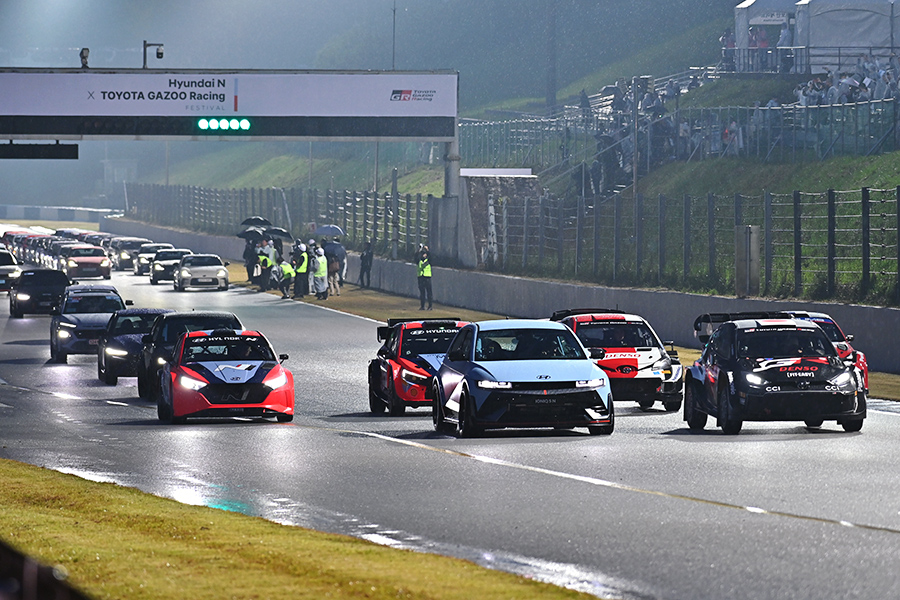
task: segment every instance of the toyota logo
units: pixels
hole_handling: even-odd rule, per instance
[[[538,374],[537,379],[542,380],[546,380],[551,378],[551,376],[549,375],[539,375]]]
[[[626,365],[618,367],[618,371],[624,374],[629,374],[636,370],[634,367],[627,365]]]
[[[805,390],[809,389],[810,385],[811,384],[807,381],[798,382],[797,387],[800,390]]]

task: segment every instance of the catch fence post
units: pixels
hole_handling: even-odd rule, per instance
[[[801,209],[801,196],[800,191],[795,190],[793,193],[793,208],[794,258],[794,296],[799,297],[802,292],[802,249],[801,238],[802,232]]]
[[[616,194],[614,201],[614,222],[613,235],[614,239],[613,248],[613,271],[612,278],[614,282],[618,279],[620,264],[621,217],[621,207],[622,203],[621,194]]]
[[[827,189],[827,266],[826,285],[828,297],[832,297],[835,292],[836,250],[836,214],[835,189]]]
[[[715,197],[712,192],[708,192],[707,199],[707,224],[708,246],[708,275],[710,282],[714,281],[716,276],[716,258],[715,235]]]
[[[691,196],[685,193],[683,201],[683,281],[686,282],[690,271],[691,253]]]
[[[539,198],[538,232],[538,243],[539,241],[538,251],[539,269],[544,269],[545,249],[545,214],[547,193],[545,191]]]
[[[862,191],[862,204],[861,208],[862,212],[862,270],[861,293],[863,297],[868,293],[870,286],[870,257],[871,253],[870,240],[870,199],[869,188],[863,186]]]
[[[640,281],[642,272],[643,248],[644,241],[643,230],[643,194],[637,193],[635,201],[634,230],[635,240],[635,270],[636,280]]]
[[[662,282],[666,266],[666,207],[666,199],[663,194],[659,194],[658,199],[658,284],[662,284]]]
[[[561,274],[563,270],[564,229],[564,207],[563,198],[559,197],[557,200],[557,275]]]
[[[765,252],[765,283],[764,288],[767,292],[771,281],[772,271],[774,242],[773,244],[773,217],[772,196],[768,191],[764,191],[764,218]]]
[[[529,195],[524,197],[523,218],[523,233],[522,256],[521,265],[523,270],[527,268],[527,261],[529,245],[528,243],[529,239],[528,237],[529,233],[528,226],[530,221],[529,218],[530,216],[529,211],[530,199]]]
[[[896,261],[895,302],[896,303],[900,304],[900,186],[895,187],[895,199],[896,227],[895,231],[897,240],[896,241],[895,255]]]

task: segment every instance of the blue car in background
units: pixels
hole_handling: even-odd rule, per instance
[[[432,383],[433,421],[436,431],[455,431],[461,438],[477,435],[486,429],[550,427],[557,428],[587,427],[591,434],[609,435],[614,431],[614,409],[609,379],[593,359],[602,358],[603,349],[588,352],[570,329],[559,322],[528,320],[494,320],[468,324],[459,331],[453,340]]]
[[[118,377],[137,377],[137,364],[141,357],[142,345],[142,337],[149,333],[155,320],[160,314],[174,312],[169,309],[147,308],[117,310],[110,318],[105,329],[98,339],[98,378],[108,385],[116,385]]]

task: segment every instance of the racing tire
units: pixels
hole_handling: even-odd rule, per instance
[[[157,403],[157,411],[158,419],[162,422],[167,423],[171,423],[173,420],[172,412],[168,405],[164,404],[164,402],[160,399]]]
[[[59,350],[55,344],[51,343],[50,350],[51,360],[56,363],[61,364],[67,364],[67,354],[59,351]]]
[[[434,381],[432,388],[432,419],[435,432],[446,433],[450,428],[449,424],[446,421],[440,402],[440,396],[437,383]]]
[[[720,390],[718,396],[718,420],[724,434],[727,435],[738,435],[742,427],[742,420],[735,418],[733,414],[733,408],[730,401],[730,395],[728,391],[727,386],[723,386]]]
[[[610,422],[608,425],[594,426],[588,427],[589,435],[610,435],[614,432],[615,426],[615,421],[614,404],[611,400],[609,403],[610,418]]]
[[[687,423],[690,430],[695,431],[702,431],[706,425],[708,416],[706,413],[697,410],[697,404],[698,396],[701,392],[698,385],[689,379],[685,384],[685,396],[683,405],[684,409],[684,419]]]
[[[467,392],[463,390],[459,401],[460,405],[458,418],[457,435],[462,438],[471,438],[476,437],[483,433],[483,429],[475,424],[470,406],[472,403]]]
[[[109,275],[103,275],[103,279],[108,280],[112,279],[111,278],[111,274],[107,274]]]
[[[294,419],[292,414],[277,414],[276,417],[277,422],[282,423],[290,422]]]
[[[397,394],[392,380],[390,386],[390,392],[388,396],[389,412],[389,416],[404,416],[406,408],[401,398]]]
[[[807,429],[817,429],[821,427],[824,422],[824,419],[808,419],[804,421],[804,422]]]
[[[849,433],[854,432],[859,432],[862,428],[864,419],[854,419],[852,420],[845,420],[840,422],[840,424],[844,430],[844,431]]]
[[[218,291],[227,291],[230,285],[226,284],[222,286],[217,287]]]
[[[138,371],[137,384],[138,392],[138,396],[143,399],[149,399],[149,393],[147,387],[147,376],[143,369],[139,368]]]
[[[385,404],[381,400],[376,393],[374,389],[370,385],[369,392],[369,407],[370,411],[373,415],[377,415],[385,413],[386,408]]]
[[[638,403],[640,410],[646,412],[650,410],[653,406],[655,400],[639,400]]]
[[[156,285],[158,284],[158,280],[156,278],[152,277],[150,279],[150,284],[152,285]]]
[[[118,377],[114,374],[110,373],[108,366],[106,368],[102,368],[99,359],[98,362],[98,377],[101,381],[107,385],[114,386],[117,384]]]
[[[10,315],[12,318],[19,319],[23,318],[23,312],[19,310],[10,308]]]
[[[680,410],[682,406],[682,400],[672,400],[670,401],[663,401],[663,406],[666,412],[676,412]]]

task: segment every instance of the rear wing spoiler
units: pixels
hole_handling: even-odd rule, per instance
[[[756,311],[752,312],[720,313],[708,313],[702,314],[695,319],[694,326],[694,335],[705,345],[719,325],[726,322],[745,319],[789,319],[794,317],[789,313],[782,311]]]
[[[420,322],[424,325],[435,327],[455,327],[462,319],[455,317],[446,317],[448,318],[432,319],[410,318],[404,318],[388,319],[387,326],[381,326],[377,327],[377,337],[378,341],[385,341],[389,338],[392,331],[397,325],[413,322]]]
[[[608,314],[624,314],[624,311],[618,309],[596,308],[580,308],[578,309],[566,309],[553,312],[549,320],[552,321],[560,321],[571,316],[589,314],[597,314],[601,313]]]

